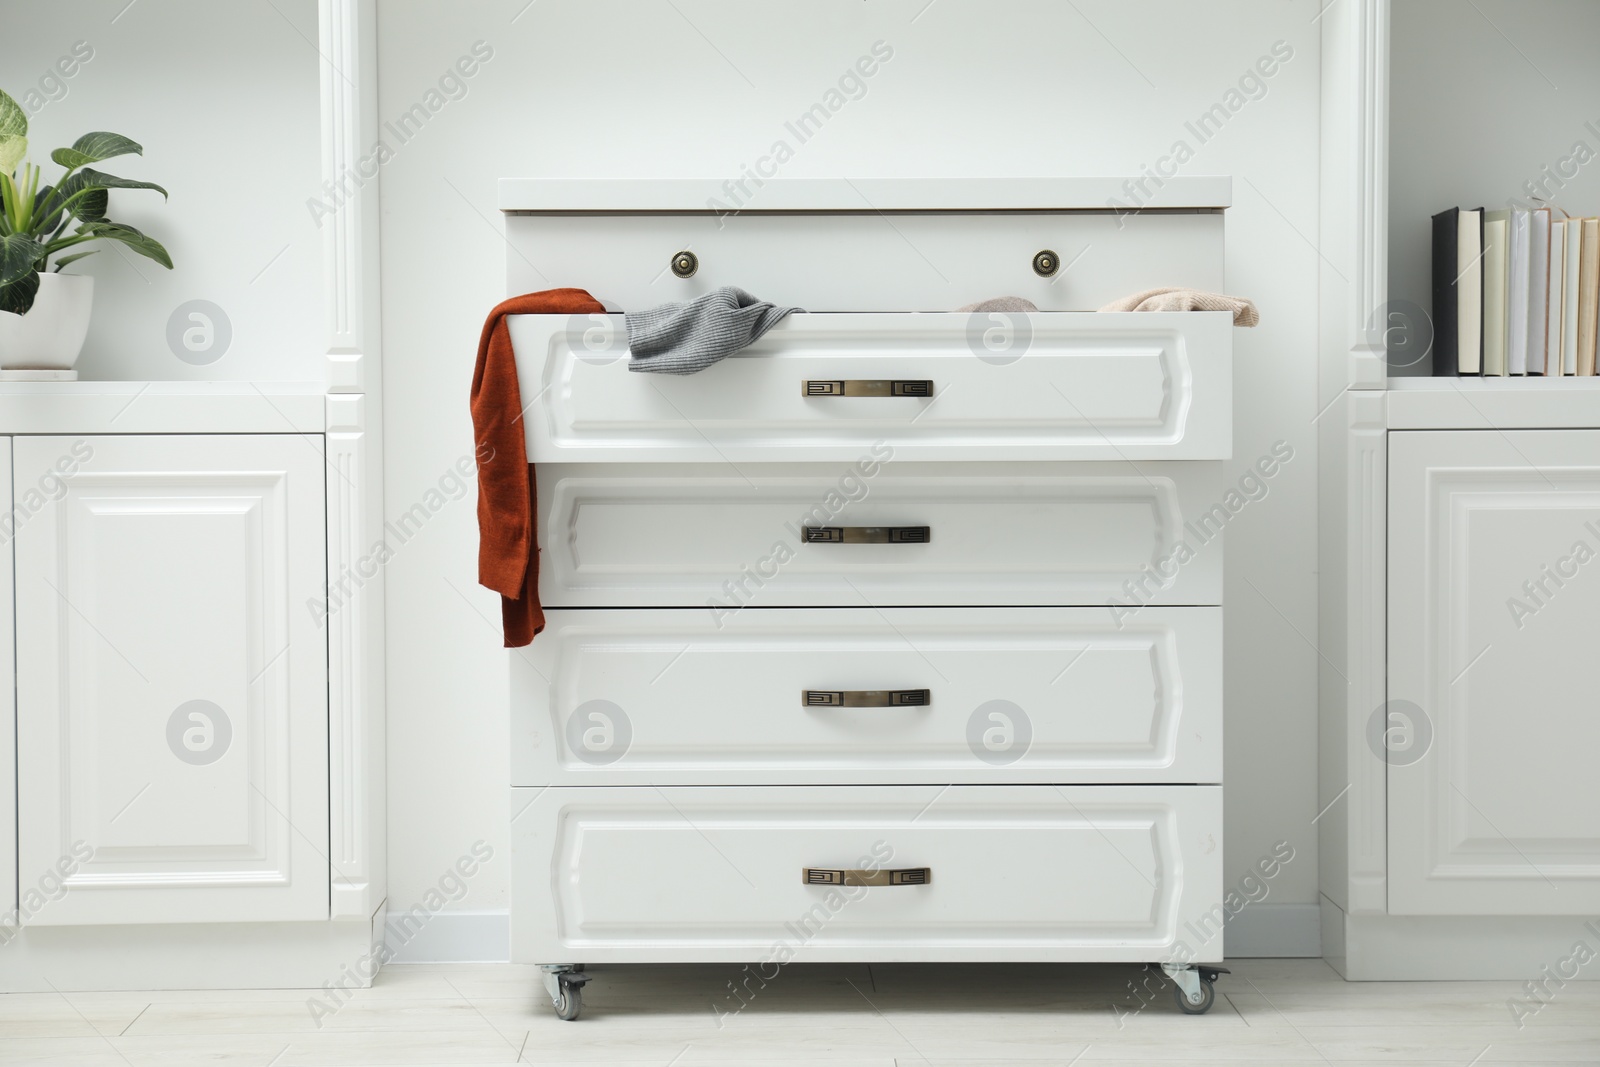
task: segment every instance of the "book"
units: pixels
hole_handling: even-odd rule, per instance
[[[1600,218],[1586,218],[1581,220],[1582,226],[1578,336],[1576,374],[1591,376],[1595,375],[1595,352],[1597,313],[1600,309]]]
[[[1454,376],[1460,373],[1460,353],[1459,339],[1465,332],[1460,321],[1461,313],[1458,283],[1461,267],[1459,256],[1462,211],[1458,208],[1451,208],[1432,216],[1432,246],[1431,261],[1434,338],[1432,356],[1432,375],[1437,376]]]
[[[1547,208],[1530,211],[1529,228],[1529,250],[1526,347],[1525,364],[1526,373],[1543,375],[1546,369],[1550,251],[1551,211]]]
[[[1549,265],[1547,295],[1547,321],[1544,360],[1544,373],[1548,376],[1560,376],[1562,372],[1561,347],[1562,319],[1562,303],[1564,292],[1565,243],[1566,230],[1561,220],[1551,219],[1549,229]]]
[[[1517,376],[1526,376],[1528,369],[1528,336],[1531,245],[1531,226],[1530,211],[1522,209],[1512,209],[1509,221],[1506,344],[1506,364],[1504,373]]]
[[[1507,371],[1507,339],[1510,211],[1506,210],[1483,211],[1483,250],[1482,375],[1487,376],[1504,376]],[[1580,337],[1580,356],[1582,349],[1582,337]]]
[[[1578,219],[1566,219],[1563,224],[1565,231],[1565,253],[1562,340],[1562,375],[1576,375],[1578,337],[1581,248],[1582,221]]]

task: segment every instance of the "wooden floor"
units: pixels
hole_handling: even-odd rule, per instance
[[[531,968],[502,965],[393,966],[331,1013],[314,1016],[305,990],[0,995],[0,1064],[126,1067],[486,1064],[612,1064],[879,1067],[940,1064],[1170,1064],[1191,1061],[1252,1064],[1600,1064],[1600,982],[1571,983],[1518,1029],[1506,1000],[1523,995],[1516,982],[1346,984],[1320,960],[1232,961],[1211,1014],[1196,1018],[1179,1014],[1166,987],[1140,998],[1132,991],[1144,977],[1137,968],[1110,966],[789,966],[740,1007],[728,994],[736,967],[594,967],[582,1019],[567,1024],[554,1018]]]

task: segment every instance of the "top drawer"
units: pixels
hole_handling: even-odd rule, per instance
[[[1025,315],[883,313],[791,315],[750,348],[696,375],[680,376],[631,372],[622,315],[515,316],[509,322],[525,407],[529,459],[534,462],[673,462],[854,461],[882,441],[907,461],[1225,459],[1231,456],[1231,317],[1225,313],[1144,313],[1041,312]],[[881,391],[924,395],[831,395],[811,383],[913,383]]]

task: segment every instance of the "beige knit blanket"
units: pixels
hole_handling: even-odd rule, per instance
[[[1100,312],[1228,311],[1233,314],[1234,326],[1253,327],[1259,323],[1259,315],[1254,303],[1247,299],[1206,292],[1193,289],[1168,287],[1146,290],[1117,300],[1100,308]]]

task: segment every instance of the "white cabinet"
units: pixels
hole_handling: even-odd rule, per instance
[[[1391,738],[1388,754],[1388,908],[1393,915],[1591,915],[1600,909],[1600,796],[1594,767],[1600,745],[1600,485],[1600,430],[1410,431],[1389,434],[1388,689]]]
[[[329,905],[326,636],[313,609],[325,592],[324,467],[317,436],[279,435],[16,437],[15,476],[21,521],[14,540],[18,634],[19,854],[23,884],[59,864],[70,867],[65,894],[27,920],[33,925],[326,919]]]
[[[509,183],[511,290],[526,290],[519,263],[584,282],[614,312],[696,297],[726,281],[801,308],[748,346],[692,376],[634,372],[621,314],[511,316],[527,456],[537,467],[540,588],[548,628],[512,662],[513,960],[524,963],[751,961],[770,951],[788,925],[818,924],[793,954],[811,960],[1163,961],[1177,965],[1222,960],[1222,530],[1231,517],[1232,316],[1218,313],[1101,314],[1082,310],[1182,274],[1221,287],[1226,183],[1172,186],[1196,197],[1185,209],[1107,225],[1104,202],[1075,183],[886,184],[884,201],[923,205],[886,228],[855,188],[769,182],[758,211],[712,220],[681,183]],[[1045,310],[1024,313],[934,313],[995,292],[1023,295]],[[802,877],[810,866],[871,892],[835,914],[826,882]],[[909,882],[856,881],[881,844]],[[1035,271],[1093,243],[1095,268],[1050,278]],[[946,254],[902,272],[908,232]],[[697,272],[666,270],[693,235]],[[574,1010],[549,977],[559,1014]]]

